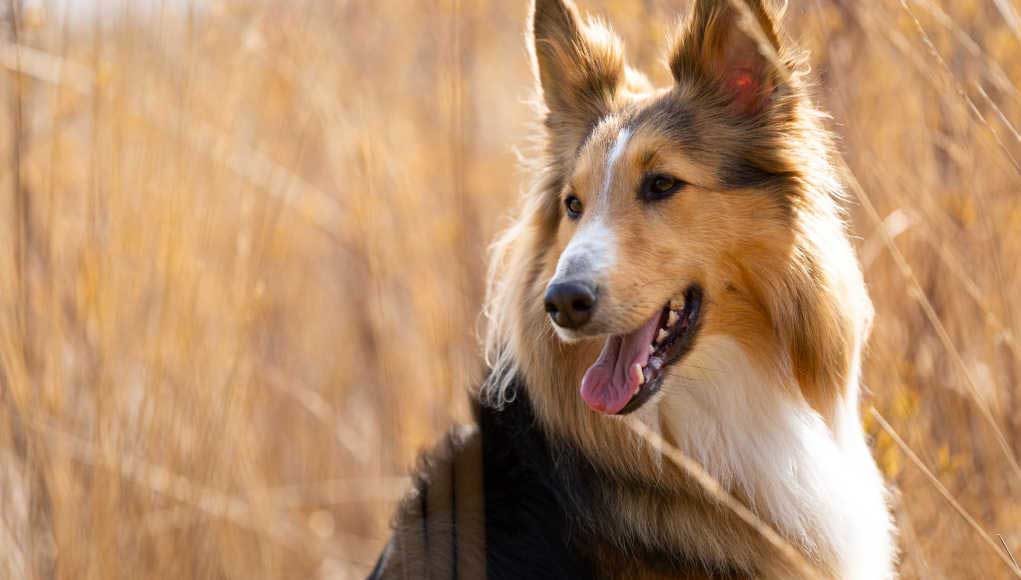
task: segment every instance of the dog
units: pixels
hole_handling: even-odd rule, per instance
[[[488,377],[475,400],[476,426],[456,430],[421,464],[414,489],[398,510],[394,534],[370,578],[792,578],[806,575],[758,528],[728,509],[628,425],[638,420],[699,465],[731,496],[744,505],[822,578],[879,579],[895,577],[895,535],[883,480],[869,451],[859,415],[860,364],[874,312],[839,208],[842,192],[832,138],[808,93],[803,55],[782,38],[775,10],[760,0],[696,0],[668,49],[672,86],[657,88],[627,64],[621,42],[605,24],[583,16],[572,0],[533,0],[528,37],[541,103],[543,151],[535,159],[536,180],[514,224],[494,244],[486,305]]]

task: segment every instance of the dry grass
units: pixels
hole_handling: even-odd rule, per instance
[[[0,578],[362,578],[386,537],[386,523],[416,452],[466,413],[465,392],[483,371],[476,339],[486,245],[511,211],[528,179],[516,169],[516,150],[528,148],[531,84],[522,39],[526,2],[446,0],[413,3],[406,0],[117,4],[102,19],[71,1],[5,5],[0,178]],[[904,442],[987,534],[1021,554],[1021,478],[1012,462],[1021,452],[1021,296],[1021,22],[1017,0],[813,0],[791,3],[787,19],[793,35],[812,51],[813,71],[859,189],[852,189],[850,215],[878,316],[866,369],[867,401],[888,419],[900,441],[867,412],[876,455],[896,489],[906,578],[1006,578],[1005,562],[902,452]],[[588,0],[585,4],[615,21],[635,62],[664,84],[661,42],[687,1]]]

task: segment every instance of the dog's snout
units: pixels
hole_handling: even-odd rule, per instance
[[[591,319],[596,306],[597,294],[595,286],[589,283],[581,282],[564,282],[550,285],[545,296],[545,304],[546,310],[553,322],[558,326],[569,329],[577,329],[583,326]]]

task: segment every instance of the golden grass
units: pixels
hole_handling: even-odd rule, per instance
[[[525,1],[228,2],[125,4],[99,20],[56,0],[6,9],[2,51],[4,109],[0,122],[0,578],[361,578],[387,536],[387,522],[417,452],[467,413],[465,393],[483,372],[477,339],[486,245],[510,214],[529,179],[517,169],[516,156],[529,150],[531,80],[523,44]],[[867,421],[877,459],[895,487],[905,578],[1005,578],[1011,573],[990,537],[1021,554],[1021,479],[1013,462],[1021,453],[1021,295],[1021,92],[1021,8],[1014,0],[876,0],[870,3],[819,0],[789,3],[788,29],[812,54],[813,73],[858,187],[849,189],[849,213],[878,315],[865,370]],[[586,5],[616,23],[634,62],[663,84],[662,43],[687,1],[587,0]],[[986,534],[979,534],[943,496],[946,492]],[[915,458],[942,483],[934,486]]]

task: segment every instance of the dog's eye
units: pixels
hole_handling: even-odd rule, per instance
[[[581,215],[584,209],[583,204],[579,198],[573,195],[569,195],[564,201],[568,216],[572,219],[578,219]]]
[[[686,184],[681,180],[668,175],[658,174],[654,174],[646,177],[643,182],[640,191],[640,195],[643,200],[652,201],[663,199],[672,195],[681,189]]]

